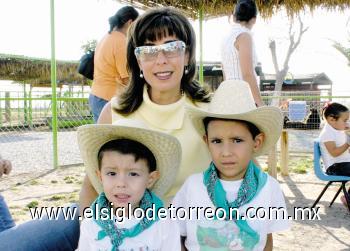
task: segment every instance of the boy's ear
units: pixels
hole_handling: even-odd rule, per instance
[[[101,172],[100,170],[97,170],[95,171],[97,176],[100,180],[102,183]]]
[[[254,140],[254,152],[258,151],[262,146],[264,142],[265,136],[265,134],[263,133],[261,133],[257,135]]]
[[[203,139],[206,144],[208,144],[208,138],[206,134],[204,136],[203,134]]]
[[[152,188],[156,181],[159,179],[160,175],[159,171],[154,171],[150,173],[148,179],[147,187],[148,189]]]

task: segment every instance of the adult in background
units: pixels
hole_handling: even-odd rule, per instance
[[[130,6],[125,6],[117,11],[115,15],[109,18],[110,29],[106,35],[101,40],[96,47],[94,59],[94,77],[89,98],[89,104],[92,111],[95,122],[96,122],[105,104],[115,95],[121,92],[128,82],[128,73],[126,67],[126,35],[129,28],[133,21],[135,21],[139,14],[136,9]]]
[[[130,30],[127,48],[127,62],[130,73],[130,82],[121,96],[112,99],[104,108],[99,119],[98,123],[109,124],[122,118],[129,118],[141,120],[151,129],[167,133],[177,138],[181,144],[182,152],[182,157],[178,174],[175,178],[175,183],[165,194],[164,199],[168,202],[189,175],[203,170],[210,163],[209,154],[203,139],[196,131],[185,110],[185,106],[195,106],[205,108],[209,99],[208,93],[194,80],[196,67],[195,54],[195,33],[187,18],[174,8],[161,8],[159,9],[151,9],[138,18]],[[101,192],[101,188],[93,173],[87,173],[80,195],[80,205],[81,209],[89,206],[97,196],[96,190]]]
[[[253,39],[251,31],[256,22],[257,12],[257,8],[255,2],[251,0],[240,0],[236,5],[233,13],[234,23],[229,34],[223,40],[221,48],[221,54],[224,80],[235,79],[245,80],[249,85],[256,104],[258,106],[263,106],[264,104],[261,97],[257,80],[257,76],[255,72],[255,66],[257,66],[257,58]]]

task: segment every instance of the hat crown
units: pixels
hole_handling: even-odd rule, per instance
[[[237,114],[244,113],[257,109],[249,86],[247,82],[239,80],[226,80],[220,84],[217,90],[216,90],[210,103],[208,109],[209,112],[221,114]]]

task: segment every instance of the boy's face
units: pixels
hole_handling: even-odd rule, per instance
[[[129,202],[131,205],[131,209],[137,207],[144,194],[146,188],[151,188],[158,178],[160,173],[157,170],[150,173],[146,160],[140,159],[135,162],[134,156],[130,154],[123,154],[116,151],[105,151],[103,155],[101,163],[101,170],[96,173],[99,176],[103,186],[104,191],[108,200],[113,203],[113,208],[124,207],[127,209]]]
[[[220,179],[227,180],[238,180],[243,178],[245,174],[249,162],[253,157],[253,153],[259,149],[263,142],[263,134],[261,133],[253,139],[252,135],[245,124],[237,121],[231,121],[213,120],[209,122],[207,130],[208,134],[204,138],[207,144],[214,163],[217,167]]]

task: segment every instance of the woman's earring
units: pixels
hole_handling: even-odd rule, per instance
[[[187,75],[189,73],[188,66],[185,66],[184,69],[184,73]]]
[[[142,70],[140,70],[140,76],[139,74],[140,78],[142,78],[144,77]]]

